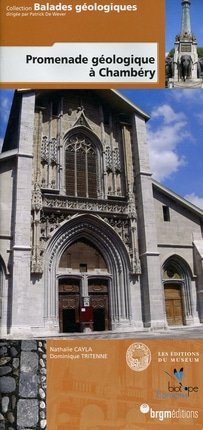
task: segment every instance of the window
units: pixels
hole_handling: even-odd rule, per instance
[[[87,264],[80,264],[80,272],[82,273],[87,272]]]
[[[89,138],[81,133],[79,133],[69,138],[66,144],[65,158],[66,170],[66,191],[67,195],[73,196],[84,197],[97,198],[97,150],[94,146]]]
[[[108,111],[104,110],[104,114],[103,112],[104,118],[104,125],[108,127],[110,124],[110,115]]]
[[[162,208],[163,210],[163,218],[165,222],[169,222],[170,220],[170,214],[169,207],[164,205]]]
[[[54,100],[53,102],[52,100],[52,116],[57,117],[58,115],[58,100]]]

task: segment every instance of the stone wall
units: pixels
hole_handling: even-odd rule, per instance
[[[37,430],[46,429],[46,405],[45,401],[46,397],[46,342],[34,340],[10,341],[0,341],[0,402],[0,430]]]

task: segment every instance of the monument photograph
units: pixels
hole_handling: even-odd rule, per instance
[[[166,55],[166,87],[171,88],[203,88],[203,35],[201,31],[203,25],[198,21],[196,23],[196,17],[203,16],[203,5],[201,1],[187,0],[172,1],[168,0],[166,15],[168,13],[167,20],[166,39],[168,39],[166,44],[169,46],[169,39],[171,44],[172,30],[177,23],[177,33],[179,31],[176,35],[173,43],[174,47],[171,45]],[[177,22],[177,17],[181,19]],[[171,28],[171,23],[173,23],[173,28]]]

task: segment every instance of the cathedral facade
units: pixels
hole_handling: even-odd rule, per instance
[[[153,180],[149,166],[146,127],[149,116],[138,107],[113,90],[20,90],[15,92],[12,108],[0,160],[1,188],[0,258],[0,292],[1,336],[56,336],[60,333],[110,331],[120,332],[167,328],[171,326],[198,325],[203,322],[203,241],[202,237],[203,217],[202,211]]]

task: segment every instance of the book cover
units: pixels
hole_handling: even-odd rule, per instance
[[[169,429],[174,424],[179,430],[203,429],[202,392],[202,332],[203,312],[202,289],[203,282],[202,141],[203,61],[201,24],[203,7],[199,0],[167,1],[138,0],[126,3],[98,2],[17,2],[1,0],[0,57],[1,148],[0,161],[0,333],[0,387],[1,397],[0,430],[65,430],[116,429],[134,430]]]

